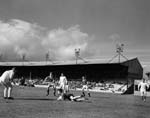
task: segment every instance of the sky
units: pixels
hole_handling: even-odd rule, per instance
[[[45,56],[48,52],[50,59],[55,60],[73,60],[75,57],[75,49],[80,49],[80,57],[87,59],[91,59],[110,60],[116,53],[116,44],[124,44],[123,55],[129,59],[137,57],[143,65],[150,65],[150,6],[150,0],[1,0],[0,3],[0,55],[1,59],[10,61],[19,60],[24,55],[27,60],[36,61],[41,61],[45,60]],[[124,60],[122,57],[122,61]]]

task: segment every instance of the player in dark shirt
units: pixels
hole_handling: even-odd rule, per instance
[[[64,94],[63,96],[64,100],[67,100],[72,101],[72,98],[75,96],[72,94]]]
[[[63,95],[63,99],[66,100],[72,101],[79,102],[87,100],[89,100],[83,96],[84,95],[76,96],[75,96],[71,93],[66,93]]]
[[[83,96],[85,96],[85,92],[84,91],[86,90],[88,94],[89,97],[91,97],[88,87],[88,83],[85,77],[83,75],[82,77],[82,92]]]
[[[47,87],[47,92],[46,96],[50,95],[49,94],[50,89],[52,86],[53,90],[53,95],[56,96],[56,83],[54,77],[53,79],[53,75],[51,71],[50,74],[50,75],[46,77],[44,81],[47,82],[45,81],[49,81],[48,88]]]
[[[74,96],[74,94],[70,93],[64,93],[62,99],[60,96],[59,99],[56,100],[66,100],[78,102],[84,101],[89,99],[85,98],[86,97],[82,95],[78,96]],[[57,89],[57,90],[60,94],[62,91],[62,89]]]

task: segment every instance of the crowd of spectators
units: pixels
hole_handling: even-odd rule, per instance
[[[126,83],[117,82],[111,81],[105,81],[101,80],[100,82],[92,82],[88,81],[88,86],[90,90],[92,90],[96,88],[100,90],[107,91],[107,90],[111,90],[113,91],[117,88],[118,91],[123,91],[122,89]],[[44,79],[36,78],[35,79],[27,78],[21,77],[23,78],[16,79],[15,81],[16,85],[25,86],[34,87],[36,85],[45,85],[45,86],[49,84],[51,82],[44,82]],[[74,89],[72,90],[81,89],[82,87],[82,81],[80,80],[70,80],[72,81],[68,81],[69,89]],[[58,84],[58,81],[55,81],[57,87]]]

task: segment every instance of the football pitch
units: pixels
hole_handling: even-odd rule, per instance
[[[1,86],[0,88],[0,118],[150,118],[150,97],[149,99],[148,97],[146,102],[141,101],[141,99],[139,96],[129,95],[122,95],[107,93],[98,93],[92,92],[90,97],[89,100],[82,102],[60,101],[56,101],[57,97],[54,97],[51,90],[49,96],[46,96],[46,88],[18,87],[14,87],[13,90],[13,94],[14,100],[4,100],[2,96],[3,92],[3,88]],[[76,95],[80,95],[82,93],[79,91],[70,91]]]

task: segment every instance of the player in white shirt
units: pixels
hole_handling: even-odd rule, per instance
[[[63,99],[63,94],[66,93],[66,86],[68,82],[67,81],[66,75],[65,77],[63,73],[61,73],[61,74],[58,84],[59,82],[59,89],[63,90],[61,91],[63,92],[59,94],[61,95],[57,98],[59,99]]]
[[[148,82],[147,84],[144,78],[143,79],[138,85],[138,91],[139,89],[142,97],[143,102],[144,101],[146,101],[146,89],[149,87]]]
[[[59,85],[60,89],[62,89],[65,94],[66,90],[67,89],[65,89],[68,82],[67,81],[66,75],[65,77],[63,73],[61,73],[60,80],[59,81]]]
[[[14,84],[13,79],[15,72],[15,68],[10,69],[12,70],[8,70],[4,72],[0,78],[0,82],[4,87],[4,99],[13,99],[13,97],[11,97],[12,89],[12,84],[13,82]]]

